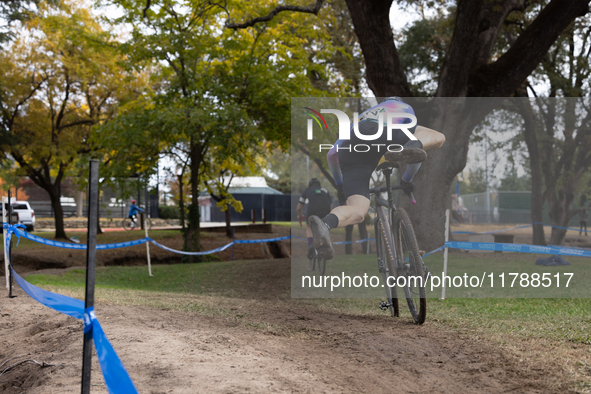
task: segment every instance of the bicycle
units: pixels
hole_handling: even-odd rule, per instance
[[[141,228],[141,224],[139,223],[136,215],[133,215],[134,221],[132,221],[129,217],[124,219],[122,222],[122,227],[127,231],[132,231],[136,228]],[[148,217],[144,217],[145,223],[144,221],[145,228],[150,229],[151,227],[151,222],[149,218]]]
[[[392,191],[403,189],[400,185],[391,186],[390,176],[393,168],[398,168],[398,163],[387,162],[377,167],[385,175],[386,187],[370,189],[370,193],[374,194],[377,216],[374,223],[376,237],[378,268],[384,279],[384,286],[386,290],[387,302],[381,302],[379,306],[384,311],[389,309],[393,317],[400,317],[397,290],[398,285],[402,288],[413,319],[418,324],[423,324],[426,317],[426,284],[429,274],[428,270],[424,265],[411,222],[405,210],[394,205]],[[387,200],[382,199],[379,194],[387,191]],[[413,195],[409,192],[409,197],[414,201]]]
[[[316,265],[318,266],[318,270],[320,275],[324,275],[326,266],[326,260],[321,257],[315,249],[314,250],[314,255],[309,261],[309,263],[310,271],[314,271]]]

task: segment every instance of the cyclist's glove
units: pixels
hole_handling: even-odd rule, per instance
[[[346,205],[346,198],[344,193],[343,184],[337,184],[336,187],[337,191],[337,195],[339,203],[342,206]]]
[[[414,198],[413,194],[414,188],[414,184],[412,181],[408,182],[403,179],[401,179],[401,183],[400,184],[401,188],[406,195],[408,196],[411,201],[413,205],[416,204],[416,200]]]

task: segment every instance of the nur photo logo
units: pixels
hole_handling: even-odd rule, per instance
[[[328,125],[322,114],[331,114],[336,116],[338,121],[338,140],[347,140],[374,141],[381,138],[385,132],[387,141],[393,140],[393,130],[401,130],[411,140],[417,140],[410,130],[417,125],[417,120],[415,115],[411,113],[388,111],[384,108],[366,111],[360,115],[356,112],[353,113],[353,121],[352,126],[349,116],[343,111],[335,109],[320,109],[320,112],[308,107],[303,107],[306,112],[311,118],[307,118],[307,139],[311,141],[314,140],[314,124],[316,123],[320,130],[324,130],[329,131]],[[372,144],[358,143],[341,147],[337,144],[337,149],[344,149],[361,153],[370,151],[372,147],[376,148],[379,153],[383,147],[383,152],[400,152],[404,148],[399,144]],[[372,134],[362,134],[359,129],[359,123],[365,121],[373,122],[377,124],[377,130]],[[333,149],[333,144],[319,143],[319,151]]]

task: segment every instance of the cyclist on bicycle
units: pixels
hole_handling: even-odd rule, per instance
[[[130,204],[128,216],[132,223],[132,227],[136,227],[137,225],[135,218],[138,212],[144,212],[144,209],[143,209],[136,205],[136,200],[132,198],[131,202],[131,206]]]
[[[436,149],[442,146],[445,141],[445,136],[437,131],[416,125],[407,129],[417,138],[413,140],[401,129],[392,129],[392,139],[388,140],[383,128],[380,136],[367,145],[367,139],[361,139],[352,131],[348,140],[337,140],[327,155],[328,164],[335,181],[341,206],[334,208],[327,216],[321,217],[314,215],[309,217],[308,222],[313,234],[313,243],[320,256],[328,260],[334,258],[334,251],[330,237],[329,231],[335,228],[344,227],[362,222],[367,214],[370,204],[369,185],[372,173],[384,158],[388,161],[406,163],[407,167],[401,182],[402,189],[409,197],[414,188],[412,180],[427,156],[425,150]],[[413,116],[392,119],[391,123],[400,125],[413,122],[415,110],[398,97],[389,97],[380,104],[367,110],[360,115],[358,125],[351,125],[351,131],[357,126],[360,134],[368,136],[376,135],[380,127],[386,127],[388,120],[387,112],[391,112],[399,114],[406,113]],[[369,150],[361,152],[354,149],[357,143],[371,146]],[[387,150],[387,145],[398,144],[404,148],[396,152]],[[379,119],[383,119],[383,124],[379,125]]]
[[[320,181],[316,178],[312,178],[309,182],[308,188],[306,188],[300,197],[297,209],[298,217],[302,218],[302,209],[305,204],[308,205],[305,219],[308,224],[308,218],[312,215],[323,217],[329,214],[332,208],[331,197],[327,189],[322,187]],[[313,240],[312,233],[309,224],[306,229],[306,234],[308,242],[308,258],[313,259],[315,251],[313,245]]]

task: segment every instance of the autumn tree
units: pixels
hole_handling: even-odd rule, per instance
[[[62,181],[75,161],[83,154],[93,150],[88,142],[92,127],[108,119],[113,113],[113,108],[122,92],[122,71],[117,63],[119,58],[108,44],[113,37],[102,29],[90,11],[75,3],[63,3],[56,7],[44,6],[39,9],[39,16],[30,19],[18,33],[18,37],[8,50],[0,53],[0,99],[2,138],[2,149],[14,162],[11,170],[22,176],[27,176],[48,193],[55,216],[56,238],[66,238],[60,199]]]
[[[220,162],[231,157],[237,165],[244,165],[252,151],[266,141],[286,147],[289,140],[290,96],[305,95],[314,91],[308,78],[308,70],[316,69],[323,74],[323,68],[310,61],[306,46],[323,46],[320,40],[313,41],[320,33],[306,25],[304,15],[289,21],[280,21],[248,31],[223,30],[224,10],[217,4],[201,0],[153,1],[147,10],[141,0],[109,2],[123,9],[124,16],[113,22],[132,26],[131,39],[120,47],[138,69],[152,64],[161,66],[160,87],[149,100],[150,106],[139,103],[135,109],[119,116],[119,123],[144,134],[148,140],[159,141],[163,149],[184,140],[188,151],[191,203],[188,208],[185,250],[196,251],[200,248],[198,195],[207,176],[203,171],[205,162]],[[241,3],[241,12],[247,15],[257,13],[264,1]],[[314,57],[323,57],[324,51],[318,51]]]

